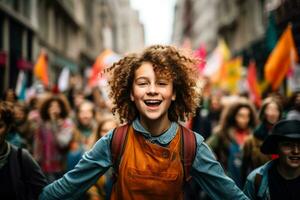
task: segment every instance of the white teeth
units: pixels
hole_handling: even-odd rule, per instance
[[[162,101],[156,100],[147,100],[144,102],[149,103],[160,103]]]
[[[291,160],[300,160],[300,158],[298,157],[290,157]]]

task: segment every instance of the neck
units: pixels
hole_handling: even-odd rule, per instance
[[[153,120],[149,120],[141,119],[140,121],[142,125],[145,129],[151,133],[151,135],[155,136],[159,136],[160,135],[164,132],[170,127],[171,123],[172,122],[168,119],[162,120],[163,119]]]
[[[278,172],[284,179],[289,180],[294,179],[300,176],[300,170],[299,166],[298,168],[288,168],[284,166],[283,166],[279,163],[278,162],[277,168]]]

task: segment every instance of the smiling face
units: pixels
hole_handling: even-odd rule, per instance
[[[287,140],[285,141],[279,142],[278,149],[279,161],[281,165],[288,169],[296,169],[300,170],[300,140]]]
[[[132,101],[134,102],[139,113],[140,118],[141,122],[156,120],[168,120],[168,108],[170,107],[172,100],[174,101],[176,97],[173,90],[173,85],[172,80],[162,77],[158,77],[155,72],[152,64],[148,62],[144,62],[135,72],[131,94],[130,96]]]

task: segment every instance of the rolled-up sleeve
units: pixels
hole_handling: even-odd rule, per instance
[[[79,162],[74,169],[65,174],[62,178],[45,187],[39,199],[42,200],[56,200],[60,199],[69,200],[77,199],[89,188],[96,182],[101,175],[103,175],[112,164],[111,160],[110,143],[112,136],[112,130],[107,135],[98,140],[91,150],[85,153],[82,158]]]
[[[191,174],[195,181],[200,185],[203,190],[207,192],[209,196],[213,199],[220,200],[226,200],[224,199],[232,200],[239,199],[237,200],[248,199],[248,198],[236,185],[233,180],[226,175],[223,169],[220,164],[215,158],[213,153],[207,145],[203,142],[203,138],[198,134],[196,134],[197,144],[197,150],[193,165],[192,166]]]

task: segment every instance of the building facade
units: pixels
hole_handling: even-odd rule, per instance
[[[131,9],[127,0],[115,0],[111,1],[107,0],[66,0],[62,1],[58,0],[0,0],[0,91],[1,93],[8,88],[15,88],[18,75],[21,70],[25,72],[29,79],[28,86],[30,86],[34,80],[33,73],[33,67],[42,49],[46,51],[48,58],[48,70],[52,84],[56,84],[58,76],[63,68],[68,67],[73,74],[82,73],[86,67],[91,67],[96,58],[104,49],[108,48],[120,54],[139,48],[144,45],[144,34],[143,27],[138,20],[138,15],[135,10]]]

